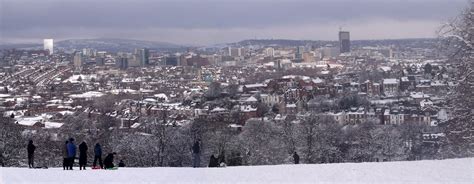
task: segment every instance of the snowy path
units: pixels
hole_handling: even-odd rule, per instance
[[[81,171],[77,170],[71,171],[64,171],[58,168],[46,169],[6,168],[0,168],[0,184],[41,183],[83,183],[88,184],[101,183],[173,183],[366,183],[378,184],[383,183],[454,183],[470,184],[474,182],[474,158],[466,158],[464,159],[403,162],[369,163],[355,163],[333,164],[305,165],[250,166],[219,168],[122,168],[118,170],[93,170]]]

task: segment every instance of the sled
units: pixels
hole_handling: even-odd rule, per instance
[[[106,168],[106,170],[118,170],[118,167],[114,167],[112,168]]]
[[[91,167],[92,170],[98,170],[103,169],[99,166],[95,166],[97,167]]]

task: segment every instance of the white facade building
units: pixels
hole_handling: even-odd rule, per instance
[[[53,54],[54,47],[53,44],[54,43],[53,39],[44,39],[43,46],[44,46],[44,50],[48,50],[50,55]]]

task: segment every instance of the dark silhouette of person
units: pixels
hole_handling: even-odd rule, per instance
[[[69,142],[70,141],[66,141],[65,144],[62,149],[63,153],[63,170],[67,170],[69,169],[68,152],[67,146]]]
[[[196,168],[200,166],[200,143],[198,139],[194,144],[192,148],[193,154],[193,167]]]
[[[295,151],[293,155],[294,161],[295,164],[299,164],[299,160],[300,158],[296,151]]]
[[[83,169],[86,170],[87,160],[87,152],[88,148],[87,144],[83,141],[79,146],[79,154],[80,152],[79,159],[79,165],[81,171]]]
[[[28,164],[29,168],[34,168],[34,154],[36,147],[33,143],[32,139],[31,141],[30,139],[27,147],[28,159]]]
[[[115,167],[113,163],[114,161],[114,155],[117,153],[113,152],[115,153],[110,153],[105,157],[104,162],[105,169],[111,169]]]
[[[120,160],[119,165],[118,163],[118,167],[125,167],[125,164],[123,160]]]
[[[69,170],[73,170],[74,161],[76,156],[76,145],[74,144],[74,140],[75,139],[71,138],[70,137],[69,142],[67,146],[68,156],[68,164]]]
[[[211,155],[210,158],[208,167],[217,167],[219,166],[218,159],[213,155]]]
[[[100,144],[98,143],[97,142],[94,148],[94,158],[93,167],[96,168],[97,161],[98,161],[101,169],[103,169],[102,156],[102,149]]]

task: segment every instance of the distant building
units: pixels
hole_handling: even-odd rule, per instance
[[[326,45],[326,46],[322,48],[322,57],[325,58],[332,58],[336,57],[340,55],[340,51],[339,48],[330,44]]]
[[[230,57],[231,56],[234,57],[238,57],[243,56],[243,49],[241,48],[235,48],[229,47],[228,50],[229,48],[228,52]]]
[[[44,39],[43,46],[44,46],[44,50],[48,50],[50,55],[53,54],[54,47],[53,43],[54,45],[54,43],[53,39]]]
[[[386,96],[395,96],[397,93],[399,89],[399,80],[397,79],[383,79],[383,81],[382,85],[383,91]]]
[[[209,65],[209,62],[207,58],[202,57],[199,55],[195,56],[191,56],[193,57],[187,59],[187,65],[190,66],[196,66],[198,67],[205,66]]]
[[[73,58],[74,67],[77,69],[80,69],[84,63],[84,60],[82,52],[76,52]]]
[[[118,57],[116,60],[116,66],[120,69],[124,70],[128,68],[128,58],[126,57]]]
[[[304,50],[305,50],[303,46],[298,46],[296,50],[295,57],[295,59],[302,59],[303,57]]]
[[[127,54],[128,67],[140,67],[142,63],[141,62],[141,56],[138,54],[129,54],[128,56]]]
[[[143,49],[139,49],[137,53],[139,57],[141,67],[142,66],[150,65],[149,64],[149,49],[145,48],[141,48]]]
[[[169,56],[165,58],[165,65],[170,66],[178,66],[180,62],[179,63],[180,57],[178,56]]]
[[[340,53],[346,53],[351,51],[350,46],[350,33],[347,31],[340,31],[339,34],[339,43]]]
[[[90,48],[83,48],[82,51],[83,56],[89,57],[93,55],[93,50]]]
[[[105,58],[103,57],[97,57],[95,58],[96,64],[96,65],[101,66],[105,65]]]
[[[275,52],[274,49],[275,48],[270,47],[268,48],[266,48],[265,51],[265,56],[272,57],[274,57],[275,54],[273,53]]]

